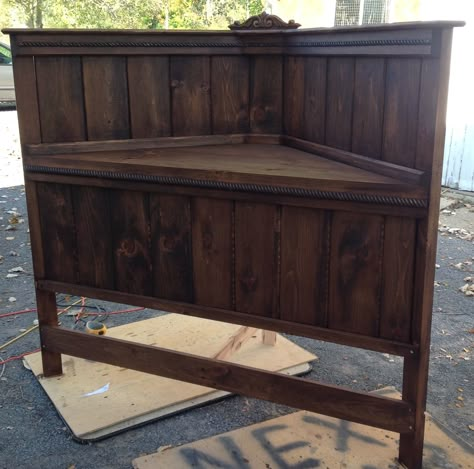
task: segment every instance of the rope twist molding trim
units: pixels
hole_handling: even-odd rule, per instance
[[[61,48],[68,47],[117,48],[121,47],[130,48],[137,48],[141,47],[146,48],[183,48],[187,47],[194,48],[216,48],[251,47],[264,48],[275,47],[279,48],[286,47],[290,48],[295,47],[366,47],[389,46],[428,46],[432,44],[431,39],[375,39],[371,40],[352,40],[330,41],[308,41],[272,43],[232,42],[157,42],[143,41],[137,42],[115,41],[22,41],[18,43],[18,47],[38,47]]]
[[[242,192],[249,192],[319,199],[326,200],[346,201],[417,208],[427,208],[427,200],[398,197],[394,196],[374,195],[346,192],[336,192],[313,189],[295,188],[257,184],[239,183],[195,179],[170,176],[161,176],[141,174],[134,174],[97,170],[84,170],[68,168],[54,168],[42,166],[26,165],[24,169],[28,172],[72,176],[80,176],[154,183],[166,185],[173,185]]]

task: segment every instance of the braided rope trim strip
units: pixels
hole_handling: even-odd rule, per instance
[[[107,171],[85,170],[26,165],[24,169],[28,172],[73,176],[80,176],[123,180],[173,185],[242,192],[247,192],[319,199],[367,203],[417,208],[427,208],[427,200],[389,196],[364,194],[345,192],[335,192],[319,190],[255,184],[203,180],[168,176],[163,176],[121,173]]]
[[[326,41],[295,42],[293,43],[275,43],[271,44],[267,43],[215,42],[129,42],[120,41],[88,42],[59,41],[55,42],[49,41],[40,42],[28,41],[18,42],[19,47],[49,47],[53,48],[70,47],[129,47],[160,48],[173,47],[209,48],[258,47],[353,47],[396,46],[428,46],[432,44],[431,39],[377,39],[375,40]]]

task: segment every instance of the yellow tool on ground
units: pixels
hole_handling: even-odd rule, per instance
[[[105,335],[105,334],[107,330],[106,325],[101,322],[92,320],[87,322],[85,328],[86,332],[90,334],[99,335]]]

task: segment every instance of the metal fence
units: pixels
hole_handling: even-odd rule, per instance
[[[336,0],[335,23],[336,26],[365,24],[382,23],[388,21],[390,4],[390,0]]]

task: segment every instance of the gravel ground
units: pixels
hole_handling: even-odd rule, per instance
[[[161,446],[183,444],[281,415],[293,411],[286,407],[242,397],[235,397],[131,430],[99,442],[84,445],[74,441],[40,386],[19,359],[0,366],[0,468],[69,468],[74,465],[76,469],[101,468],[130,468],[132,460],[140,455],[154,452]],[[474,444],[474,432],[468,428],[474,424],[474,378],[471,359],[474,346],[474,296],[467,296],[458,290],[466,284],[465,277],[474,276],[474,245],[470,239],[459,239],[457,232],[444,230],[439,241],[436,280],[428,406],[429,412],[469,443]],[[0,150],[0,256],[0,314],[35,307],[27,218],[19,155],[15,112],[0,112],[1,137]],[[400,389],[401,358],[295,337],[293,340],[319,357],[308,377],[367,391],[390,385]],[[0,344],[5,343],[33,324],[34,313],[0,318]],[[39,336],[35,331],[0,352],[0,361],[39,347]],[[145,310],[107,319],[108,326],[149,318],[161,313],[154,311]],[[12,216],[8,211],[18,212],[17,219],[25,221],[15,225],[16,230],[5,231]],[[72,318],[63,317],[62,324],[73,327]],[[111,309],[118,306],[100,302],[101,306]],[[20,266],[25,272],[8,272]],[[9,273],[18,273],[17,277],[7,278]],[[72,301],[62,297],[59,301]]]

